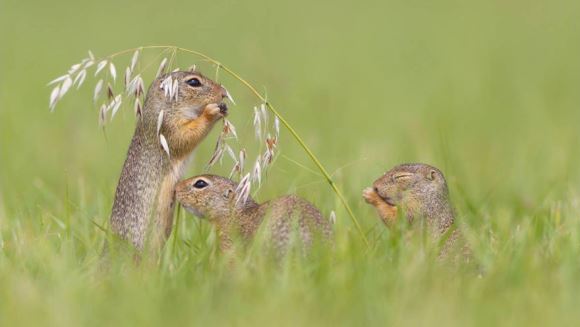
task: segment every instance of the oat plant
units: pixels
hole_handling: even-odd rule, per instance
[[[141,115],[145,94],[145,89],[142,73],[154,63],[143,63],[140,59],[143,50],[162,50],[156,60],[161,60],[157,69],[156,78],[171,71],[180,70],[172,66],[178,52],[195,56],[215,66],[216,80],[222,71],[231,76],[242,84],[260,101],[253,109],[253,122],[256,140],[261,144],[261,150],[253,164],[247,164],[246,149],[235,150],[230,141],[237,140],[236,127],[225,118],[222,130],[218,138],[214,152],[205,168],[208,169],[217,163],[222,163],[225,155],[233,161],[230,178],[237,177],[240,181],[236,191],[238,196],[237,201],[244,201],[250,196],[252,185],[260,187],[265,173],[273,163],[278,145],[281,125],[285,127],[322,174],[343,205],[367,247],[369,243],[356,217],[336,183],[326,169],[296,131],[264,95],[240,75],[218,61],[200,52],[174,46],[153,45],[127,49],[102,57],[96,57],[90,50],[87,57],[80,62],[71,66],[67,73],[55,79],[48,84],[54,87],[50,93],[49,106],[51,112],[55,110],[57,103],[73,88],[79,89],[90,76],[97,80],[93,93],[93,100],[99,109],[99,124],[104,127],[106,123],[114,118],[123,103],[130,102],[137,117]],[[172,100],[177,100],[179,92],[178,83],[169,76],[162,81],[160,86],[164,91],[165,96]],[[130,62],[124,70],[118,71],[115,62],[118,58],[131,55]],[[167,142],[164,136],[158,132],[160,144],[169,156]],[[161,110],[158,119],[158,127],[162,124],[164,116]],[[235,104],[234,100],[228,92],[229,100]],[[196,70],[194,65],[188,70]],[[332,220],[336,219],[332,212]],[[272,113],[273,119],[269,118]]]

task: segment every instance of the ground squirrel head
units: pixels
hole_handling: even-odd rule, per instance
[[[152,102],[150,107],[166,109],[165,117],[169,118],[173,117],[187,119],[196,119],[202,112],[206,105],[213,104],[217,104],[224,108],[223,110],[227,112],[227,107],[223,102],[228,96],[227,90],[221,85],[198,72],[193,71],[178,71],[162,75],[153,82],[147,94],[147,102]],[[177,95],[174,97],[169,96],[168,88],[174,88],[173,83],[177,83]],[[164,82],[171,77],[171,83]]]
[[[430,165],[418,163],[404,164],[395,167],[388,171],[381,177],[374,182],[372,189],[366,190],[364,195],[367,200],[372,199],[376,199],[381,200],[389,206],[402,209],[409,220],[412,221],[414,217],[421,216],[428,218],[442,218],[431,216],[449,215],[450,206],[448,198],[448,189],[444,176],[440,170]]]
[[[227,107],[224,101],[230,96],[224,87],[199,73],[194,71],[176,71],[158,77],[151,85],[148,91],[143,109],[138,124],[138,132],[146,135],[158,143],[158,134],[162,134],[167,141],[172,157],[182,157],[190,153],[199,140],[203,139],[214,123],[227,114]],[[190,123],[199,119],[199,123],[192,124]]]
[[[184,208],[199,217],[211,220],[218,220],[229,217],[237,212],[241,211],[248,206],[255,202],[249,197],[245,202],[241,200],[239,202],[236,193],[236,188],[238,184],[231,180],[220,176],[206,174],[192,177],[177,184],[176,189],[176,198]]]

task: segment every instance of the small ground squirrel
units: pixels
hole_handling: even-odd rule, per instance
[[[266,219],[267,246],[272,247],[276,256],[281,257],[286,253],[294,233],[300,240],[303,250],[307,251],[315,240],[330,241],[332,234],[332,229],[329,221],[323,218],[318,209],[309,202],[295,195],[288,195],[260,204],[256,203],[251,197],[245,201],[239,200],[235,191],[238,184],[231,180],[223,177],[212,175],[201,175],[190,178],[179,183],[176,187],[176,197],[183,207],[197,216],[207,218],[216,228],[220,243],[220,250],[227,251],[232,246],[233,238],[237,236],[244,240],[251,240],[261,226],[262,222]]]
[[[196,72],[186,71],[179,71],[161,76],[154,81],[148,90],[143,110],[138,118],[136,128],[127,155],[116,191],[110,222],[113,233],[131,242],[138,250],[142,250],[146,241],[155,248],[159,248],[171,232],[174,203],[174,188],[181,175],[190,154],[194,149],[206,136],[218,120],[227,114],[227,107],[223,102],[228,95],[227,91],[219,84]],[[177,84],[177,96],[167,96],[162,83],[170,76],[173,84]],[[160,134],[166,139],[169,154],[166,153],[160,141]]]
[[[442,254],[446,254],[461,236],[457,228],[450,230],[454,223],[454,210],[450,202],[448,188],[444,176],[440,170],[427,164],[415,163],[399,165],[388,171],[381,177],[374,182],[372,188],[366,188],[363,192],[363,197],[367,202],[375,207],[381,219],[388,227],[392,227],[396,222],[398,215],[401,214],[406,217],[410,224],[416,219],[424,219],[427,227],[433,236],[438,237],[444,235],[447,231],[451,232],[443,246]]]

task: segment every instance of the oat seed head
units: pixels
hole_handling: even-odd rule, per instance
[[[226,152],[233,160],[232,176],[236,174],[242,178],[238,188],[239,202],[248,198],[253,183],[260,185],[265,174],[275,158],[280,135],[280,124],[284,125],[325,177],[330,181],[331,187],[347,210],[363,239],[368,243],[352,211],[338,188],[332,182],[332,178],[316,157],[292,127],[282,118],[278,112],[267,100],[267,95],[258,92],[256,88],[230,69],[213,59],[199,52],[173,46],[146,46],[138,48],[123,50],[104,57],[97,57],[89,50],[88,56],[70,67],[67,72],[47,84],[52,87],[49,100],[49,110],[54,111],[57,104],[74,85],[78,89],[86,82],[90,67],[94,67],[95,78],[106,69],[108,73],[101,76],[95,84],[93,92],[93,100],[98,108],[99,124],[105,126],[107,113],[111,112],[112,120],[127,97],[134,97],[131,101],[136,116],[142,116],[145,88],[142,76],[145,72],[136,70],[144,66],[145,70],[152,65],[140,63],[143,49],[161,49],[160,56],[169,52],[171,60],[164,56],[157,69],[156,77],[174,69],[173,61],[178,51],[194,55],[214,65],[216,69],[216,82],[219,77],[220,70],[223,70],[230,76],[239,81],[259,99],[260,104],[253,108],[253,127],[258,146],[256,158],[253,167],[245,167],[247,154],[245,149],[240,150],[240,141],[234,125],[228,119],[223,119],[223,129],[218,138],[214,152],[205,169],[208,169],[222,160]],[[169,76],[159,84],[169,101],[176,101],[179,96],[179,84]],[[129,65],[122,70],[124,85],[114,88],[117,77],[117,71],[114,60],[122,55],[131,56]],[[158,122],[159,141],[164,151],[170,156],[169,147]],[[235,105],[235,101],[226,88],[225,96]],[[193,65],[188,69],[195,72],[197,67]],[[269,118],[269,114],[274,114],[273,120]],[[230,145],[234,140],[238,143]],[[245,169],[252,170],[248,173]],[[103,96],[104,91],[107,95]]]

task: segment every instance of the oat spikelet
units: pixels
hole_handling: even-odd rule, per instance
[[[275,115],[274,126],[276,138],[279,138],[280,130],[280,121],[278,117],[276,116]]]
[[[58,95],[59,100],[66,94],[72,85],[73,80],[69,77],[67,77],[62,84],[60,88],[59,97]]]
[[[235,105],[236,104],[233,98],[227,89],[225,89],[225,86],[224,88],[226,92],[226,96],[232,103],[233,104]]]
[[[107,60],[103,60],[97,64],[97,68],[94,76],[96,77],[106,66],[108,62]]]
[[[156,79],[158,77],[165,72],[165,70],[167,62],[167,58],[164,58],[161,62],[156,75]]]
[[[254,107],[254,118],[253,123],[255,131],[255,135],[257,140],[261,140],[262,138],[262,134],[261,117],[260,113],[257,107]]]
[[[95,64],[94,59],[86,58],[82,60],[82,68],[85,70]]]
[[[160,84],[160,89],[162,89],[166,98],[171,99],[173,95],[173,81],[171,76],[169,76],[163,80]]]
[[[77,90],[80,88],[84,81],[86,77],[86,70],[82,69],[79,74],[76,76],[74,80],[73,85],[77,85]]]
[[[253,182],[257,182],[260,187],[261,183],[261,177],[262,171],[259,158],[257,159],[254,165],[254,167],[252,173],[252,180]]]
[[[223,132],[225,135],[229,135],[230,133],[235,139],[239,139],[238,138],[235,126],[228,120],[224,118],[224,127]]]
[[[47,84],[48,86],[59,83],[60,82],[64,80],[70,76],[68,74],[64,74],[66,75],[63,75],[53,80]]]
[[[100,96],[102,89],[103,85],[103,81],[101,78],[97,83],[95,87],[93,98],[93,101],[96,102]]]
[[[60,87],[58,86],[56,86],[52,91],[50,95],[49,107],[51,112],[54,111],[58,98],[60,91]]]
[[[135,115],[140,117],[142,114],[142,107],[141,102],[139,98],[136,98],[135,100],[134,109]]]
[[[241,173],[241,169],[239,163],[236,163],[230,172],[229,177],[227,177],[231,179],[236,173],[240,174]]]
[[[241,180],[237,187],[235,191],[237,193],[236,204],[241,201],[244,203],[246,202],[250,194],[251,185],[250,180],[250,173],[247,173]]]
[[[232,160],[234,162],[238,162],[237,156],[235,154],[232,148],[227,144],[225,144],[225,147],[226,151]]]
[[[263,102],[260,106],[260,110],[264,124],[264,126],[267,126],[268,124],[268,112],[264,103]]]
[[[131,72],[130,67],[126,67],[125,71],[124,80],[124,84],[127,91],[128,87],[128,86],[131,80]]]
[[[111,110],[112,110],[111,119],[112,120],[116,114],[122,103],[122,99],[121,95],[117,95],[114,99],[110,106]]]
[[[135,51],[132,57],[131,63],[130,66],[130,70],[133,71],[134,71],[135,68],[139,58],[140,53],[140,49],[139,49]]]
[[[179,83],[177,79],[175,79],[174,81],[173,79],[172,92],[172,97],[174,101],[177,101],[178,99]]]
[[[112,87],[110,83],[107,83],[107,95],[108,99],[110,99],[114,98],[114,93]]]
[[[117,74],[115,66],[113,63],[114,62],[109,62],[109,71],[114,83],[116,80]]]
[[[239,155],[240,170],[243,171],[245,165],[246,153],[245,149],[241,149]]]
[[[336,225],[336,216],[335,211],[331,211],[329,218],[330,223],[334,225],[335,223]]]
[[[136,96],[138,96],[136,91],[139,85],[139,81],[140,75],[136,75],[133,79],[128,82],[126,89],[126,93],[129,95],[133,94]]]
[[[99,124],[100,126],[104,126],[106,122],[106,116],[107,106],[108,105],[102,104],[99,111]]]
[[[222,132],[218,138],[213,154],[205,168],[207,170],[213,166],[217,161],[221,161],[221,159],[223,156],[225,150],[224,149],[224,142],[223,140],[224,136]]]
[[[166,139],[163,134],[159,134],[160,143],[162,147],[166,153],[169,158],[170,158],[170,154],[168,144],[166,140]]]
[[[77,70],[81,68],[81,64],[75,64],[72,66],[71,67],[68,72],[69,75],[72,75],[77,72]]]
[[[164,110],[161,110],[159,113],[157,123],[157,133],[159,136],[161,128],[163,120],[164,112]]]

